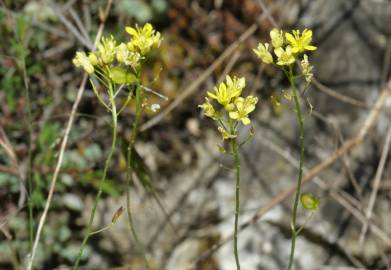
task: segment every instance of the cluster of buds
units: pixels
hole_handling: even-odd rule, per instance
[[[133,83],[135,79],[135,75],[139,69],[145,56],[154,49],[159,47],[162,39],[161,38],[160,33],[154,30],[152,25],[148,23],[142,27],[136,26],[135,28],[131,27],[126,27],[125,30],[130,34],[131,38],[128,43],[119,43],[111,36],[108,38],[103,37],[97,47],[97,51],[89,52],[88,55],[84,52],[77,52],[73,60],[73,64],[77,67],[84,69],[87,73],[92,74],[106,81],[109,80],[117,84],[127,84]]]
[[[239,121],[244,125],[249,125],[251,122],[249,115],[254,110],[259,98],[252,96],[242,97],[242,92],[245,87],[245,78],[231,78],[228,74],[226,77],[226,81],[221,83],[219,86],[214,87],[213,92],[208,92],[204,103],[199,106],[203,111],[206,116],[213,119],[219,123],[218,129],[222,135],[223,139],[231,139],[237,137],[237,128]],[[209,99],[210,98],[217,102],[219,107],[216,110]]]
[[[306,51],[313,51],[318,48],[312,45],[311,46],[312,38],[312,31],[307,29],[302,32],[298,30],[293,30],[292,33],[283,33],[283,31],[275,28],[270,33],[271,43],[275,58],[274,60],[272,53],[269,50],[269,43],[259,43],[257,48],[253,50],[254,52],[261,61],[266,64],[275,64],[283,69],[288,66],[289,67]],[[301,63],[302,74],[307,82],[310,82],[313,76],[312,70],[312,66],[309,64],[307,55],[304,53]]]

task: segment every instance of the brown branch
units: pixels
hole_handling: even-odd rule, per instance
[[[341,101],[342,102],[358,107],[363,108],[371,108],[367,104],[361,101],[351,97],[341,94],[330,88],[321,83],[314,77],[311,83],[320,91],[331,97]]]

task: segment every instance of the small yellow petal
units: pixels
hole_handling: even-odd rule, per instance
[[[243,117],[245,118],[241,118],[242,123],[245,125],[247,125],[251,123],[250,119],[247,117]]]
[[[239,116],[238,112],[230,112],[229,114],[230,118],[235,120],[239,118]]]

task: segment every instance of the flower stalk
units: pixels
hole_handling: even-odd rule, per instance
[[[299,203],[301,192],[302,176],[303,172],[304,156],[305,145],[304,144],[304,122],[302,113],[301,108],[300,95],[299,97],[298,91],[296,87],[293,75],[292,66],[289,66],[289,81],[292,89],[295,106],[296,115],[297,121],[299,128],[299,137],[300,151],[299,168],[299,172],[294,199],[293,210],[292,208],[291,231],[292,235],[291,244],[291,248],[288,266],[288,270],[292,269],[294,257],[296,241],[299,231],[298,231],[296,222],[297,216],[297,211]]]
[[[131,209],[130,187],[133,182],[133,168],[132,163],[134,158],[133,156],[134,146],[136,141],[143,108],[142,109],[143,92],[140,83],[137,83],[135,97],[136,107],[135,118],[132,125],[132,131],[131,135],[127,149],[127,169],[126,180],[127,184],[126,199],[126,210],[128,219],[128,223],[131,234],[135,241],[138,250],[143,257],[144,263],[147,270],[151,269],[150,265],[146,256],[144,247],[140,240],[139,240],[137,232],[134,225]]]
[[[239,78],[226,76],[226,81],[221,83],[219,86],[214,87],[214,92],[207,92],[208,97],[214,100],[218,103],[217,107],[215,108],[209,99],[205,97],[205,102],[199,106],[203,111],[205,116],[209,117],[216,121],[218,125],[218,131],[221,133],[223,141],[230,142],[232,153],[234,159],[236,175],[235,188],[234,242],[233,251],[237,270],[240,270],[240,264],[238,248],[238,233],[240,206],[240,166],[239,149],[241,145],[248,141],[248,137],[245,141],[238,143],[238,126],[241,124],[245,126],[250,125],[251,121],[249,117],[250,113],[255,110],[255,106],[258,102],[258,98],[253,96],[242,97],[242,91],[245,86],[245,78]],[[223,152],[227,152],[223,146],[218,146]],[[250,132],[250,136],[252,136],[252,132]]]
[[[236,138],[232,138],[234,139],[231,139],[233,155],[234,157],[236,172],[236,182],[235,203],[235,211],[234,232],[234,253],[236,265],[237,269],[240,270],[240,263],[238,251],[238,226],[240,207],[240,168],[241,168],[239,156],[238,151],[239,146]]]
[[[90,80],[94,92],[99,102],[112,116],[113,136],[111,149],[107,157],[101,180],[100,180],[98,192],[95,198],[90,217],[86,229],[86,233],[83,240],[75,263],[73,269],[77,269],[83,254],[85,247],[90,236],[108,229],[110,225],[100,230],[92,232],[92,226],[96,211],[102,192],[103,186],[116,145],[117,135],[117,119],[120,114],[128,105],[133,96],[133,91],[130,91],[125,101],[116,101],[120,92],[126,85],[131,86],[136,85],[136,116],[133,125],[131,138],[129,144],[127,158],[128,167],[127,172],[127,180],[128,184],[127,195],[127,210],[131,232],[135,239],[138,246],[141,246],[134,228],[130,211],[130,201],[129,188],[132,181],[133,169],[131,165],[133,159],[132,152],[137,137],[138,125],[141,117],[143,102],[142,90],[140,81],[141,75],[142,65],[148,54],[154,49],[158,48],[162,39],[159,32],[155,31],[151,24],[146,23],[143,27],[126,27],[125,30],[130,34],[131,38],[128,43],[119,43],[111,36],[107,38],[103,37],[97,47],[97,50],[89,53],[81,52],[77,52],[72,62],[77,67],[84,69],[89,75],[97,80],[105,89],[108,95],[108,99],[101,94],[95,86],[94,81]],[[150,269],[149,265],[144,256],[147,268]],[[120,105],[117,110],[117,104]]]
[[[253,51],[262,62],[266,64],[272,64],[283,71],[289,82],[292,93],[292,95],[284,93],[284,96],[291,101],[291,96],[293,96],[294,103],[297,122],[299,129],[299,139],[300,151],[299,170],[293,204],[291,222],[291,233],[292,233],[290,254],[288,264],[288,270],[292,270],[297,237],[306,223],[301,227],[297,227],[297,217],[299,201],[301,200],[303,208],[311,211],[311,218],[318,205],[318,200],[313,196],[309,194],[301,194],[301,188],[303,172],[305,144],[304,143],[304,119],[301,107],[301,97],[296,85],[296,79],[303,77],[306,84],[303,93],[307,88],[313,77],[312,68],[308,60],[308,56],[303,52],[308,51],[313,51],[318,48],[312,45],[312,31],[307,29],[301,32],[298,30],[293,30],[292,33],[285,33],[285,41],[282,30],[274,29],[270,32],[271,43],[273,47],[273,50],[276,60],[269,51],[269,43],[264,44],[260,43]],[[298,61],[301,54],[303,54],[303,58],[300,62],[301,74],[294,74],[294,64]]]

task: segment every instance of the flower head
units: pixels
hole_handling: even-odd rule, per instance
[[[128,50],[128,49],[125,43],[121,43],[116,49],[116,57],[118,62],[132,67],[136,69],[140,64],[140,60],[142,59],[141,55],[137,52],[132,51]]]
[[[283,35],[283,34],[282,30],[277,30],[279,29],[275,28],[270,31],[270,36],[272,44],[272,46],[276,49],[282,47],[284,42]]]
[[[154,30],[151,24],[147,23],[142,27],[136,26],[135,28],[131,27],[126,27],[125,30],[131,35],[131,39],[127,46],[130,51],[138,52],[142,55],[146,55],[148,53],[153,49],[159,47],[162,39],[161,38],[160,33]]]
[[[292,48],[288,45],[285,49],[285,50],[281,47],[275,50],[274,51],[277,57],[278,57],[277,64],[278,65],[282,66],[286,65],[290,65],[295,62],[295,58],[292,52]]]
[[[308,83],[311,82],[313,75],[312,71],[313,67],[310,63],[309,64],[308,57],[305,53],[301,62],[302,73],[305,79]]]
[[[269,45],[270,44],[266,43],[265,44],[259,43],[257,49],[253,49],[253,51],[265,64],[269,64],[273,63],[273,58],[271,54],[268,50]]]
[[[82,67],[86,72],[90,74],[94,73],[94,67],[89,57],[88,58],[85,52],[77,52],[75,57],[74,57],[72,61],[75,66],[78,67]]]
[[[313,31],[306,29],[301,33],[301,35],[299,30],[293,30],[292,33],[285,33],[285,36],[287,41],[292,47],[292,52],[295,53],[299,53],[303,52],[306,50],[314,51],[318,48],[309,44],[312,42],[312,32]]]
[[[228,74],[226,77],[226,83],[222,82],[218,87],[214,87],[214,93],[210,92],[207,93],[210,98],[215,99],[216,99],[218,103],[219,103],[227,109],[228,109],[233,106],[229,106],[233,100],[235,98],[240,96],[244,87],[245,87],[245,78],[239,78],[233,77],[233,80]]]
[[[205,102],[201,105],[197,106],[201,108],[206,116],[211,118],[213,119],[217,119],[217,113],[214,108],[210,102],[208,98],[205,98]]]
[[[117,47],[116,46],[116,42],[112,35],[110,38],[107,38],[103,37],[98,45],[98,50],[99,56],[103,63],[106,64],[111,64],[114,59],[116,52]]]
[[[248,114],[252,112],[255,108],[256,103],[258,102],[258,98],[253,96],[249,96],[245,98],[240,97],[236,98],[234,104],[236,109],[233,111],[229,112],[229,116],[230,118],[235,120],[240,121],[245,125],[247,125],[251,123],[250,119],[248,118]]]

